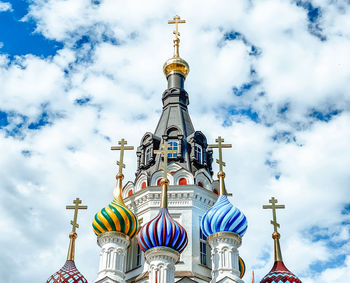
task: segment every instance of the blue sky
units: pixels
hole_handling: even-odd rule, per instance
[[[89,211],[81,213],[76,263],[90,282],[96,278],[99,251],[90,225],[93,214],[110,201],[115,175],[115,156],[108,151],[110,144],[123,137],[136,146],[145,132],[154,130],[161,112],[161,95],[166,87],[166,81],[162,73],[162,65],[172,54],[172,29],[166,22],[177,13],[188,21],[181,28],[181,55],[190,65],[191,71],[185,83],[190,99],[189,109],[195,128],[202,131],[211,141],[219,134],[234,146],[227,156],[228,187],[235,197],[231,201],[247,214],[249,225],[240,252],[247,265],[246,283],[250,281],[250,270],[255,269],[256,278],[262,278],[272,267],[272,248],[270,214],[262,212],[261,207],[273,195],[288,207],[280,215],[283,255],[287,266],[305,282],[347,282],[350,275],[349,215],[350,119],[350,54],[350,5],[345,1],[236,1],[234,7],[230,1],[203,2],[169,1],[151,1],[145,6],[132,2],[75,0],[0,1],[0,139],[3,152],[0,158],[0,182],[3,192],[0,197],[1,222],[4,232],[0,237],[1,246],[6,247],[0,258],[0,275],[7,282],[42,282],[64,264],[71,215],[63,208],[78,195],[89,207]],[[137,158],[127,155],[127,179],[133,181]]]

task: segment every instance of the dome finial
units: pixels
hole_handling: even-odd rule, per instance
[[[175,34],[175,39],[173,40],[174,44],[174,53],[173,57],[166,61],[163,67],[164,74],[165,74],[167,78],[171,73],[175,73],[176,72],[181,73],[185,78],[189,72],[189,67],[188,63],[179,56],[179,51],[180,37],[179,39],[180,34],[178,30],[178,24],[182,23],[186,23],[186,21],[181,19],[180,16],[176,15],[173,19],[168,21],[168,24],[175,24],[175,29],[173,32],[174,36]]]
[[[120,150],[120,160],[116,162],[119,167],[119,170],[117,175],[116,176],[117,181],[117,185],[114,191],[113,190],[113,195],[116,200],[123,202],[122,195],[122,181],[124,178],[124,176],[122,172],[125,167],[125,164],[123,163],[124,159],[124,151],[127,150],[134,150],[134,146],[125,146],[127,145],[127,141],[123,138],[117,143],[121,146],[113,146],[112,145],[111,150]]]
[[[216,144],[214,144],[208,145],[208,148],[218,148],[219,152],[219,159],[216,160],[216,161],[219,165],[219,170],[218,174],[219,182],[219,193],[220,197],[222,195],[232,196],[232,194],[228,194],[226,190],[224,181],[225,175],[223,168],[227,164],[223,161],[222,156],[222,149],[225,148],[232,148],[232,144],[223,144],[224,140],[220,135],[215,141],[218,143]]]
[[[168,181],[167,175],[169,171],[168,168],[168,154],[173,154],[178,152],[175,150],[169,150],[169,145],[167,141],[163,141],[165,142],[161,145],[161,150],[155,150],[154,153],[163,156],[164,159],[162,168],[164,174],[162,180],[161,178],[162,192],[160,208],[167,208],[167,186],[169,183],[169,179]]]
[[[89,207],[85,206],[81,206],[79,205],[83,202],[78,198],[77,198],[73,201],[74,205],[68,205],[67,204],[66,209],[74,209],[74,216],[72,222],[71,220],[72,230],[69,236],[70,240],[70,242],[67,256],[67,260],[69,260],[74,261],[75,245],[75,240],[77,237],[76,228],[80,227],[79,226],[77,223],[78,210],[81,209],[86,209]]]
[[[97,236],[105,232],[119,232],[131,238],[135,236],[138,231],[139,227],[138,221],[136,216],[130,209],[125,206],[122,195],[122,181],[124,178],[122,171],[125,167],[124,160],[124,150],[132,150],[135,148],[132,146],[126,146],[127,142],[123,137],[118,143],[121,146],[112,146],[110,150],[120,150],[120,159],[117,163],[119,170],[116,176],[117,182],[115,189],[113,191],[113,195],[114,199],[109,205],[99,211],[95,216],[93,222],[93,227],[94,231]]]
[[[279,234],[277,229],[281,226],[280,225],[277,221],[276,213],[276,209],[284,209],[285,207],[285,205],[276,205],[277,202],[278,204],[278,200],[273,197],[268,201],[272,204],[270,205],[263,205],[263,209],[272,209],[273,219],[272,221],[271,219],[271,223],[274,227],[274,234],[273,232],[272,237],[274,240],[274,250],[275,262],[278,261],[282,261],[282,255],[279,241],[280,237],[280,234]]]
[[[175,24],[175,29],[173,32],[173,33],[175,36],[175,40],[173,40],[174,44],[174,58],[180,58],[179,55],[179,49],[180,37],[179,39],[180,34],[178,30],[178,24],[181,23],[186,23],[186,21],[185,20],[181,20],[180,16],[176,15],[173,19],[168,21],[168,24]]]

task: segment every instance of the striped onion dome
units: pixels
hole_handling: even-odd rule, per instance
[[[100,234],[105,232],[112,231],[120,232],[132,238],[137,234],[139,226],[137,218],[133,212],[126,207],[122,199],[121,195],[118,195],[107,207],[103,208],[95,215],[92,226],[94,231],[96,235],[100,235]]]
[[[58,271],[47,279],[46,283],[86,283],[88,282],[81,273],[77,269],[73,260],[67,260],[63,267]]]
[[[215,233],[222,232],[232,232],[237,234],[242,237],[245,233],[247,229],[247,220],[244,214],[237,208],[230,203],[226,195],[220,195],[218,199],[214,205],[208,210],[202,218],[201,225],[202,230],[204,235],[207,237]]]
[[[152,248],[157,247],[167,247],[175,250],[180,253],[182,252],[187,245],[188,241],[187,234],[184,228],[170,216],[167,208],[160,208],[158,215],[153,219],[142,227],[138,236],[138,242],[140,247],[144,252]]]
[[[262,283],[302,283],[300,279],[299,279],[285,267],[283,261],[275,261],[274,265],[270,272],[259,282]]]

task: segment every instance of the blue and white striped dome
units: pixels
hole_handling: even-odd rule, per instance
[[[237,234],[242,237],[245,233],[247,229],[247,220],[244,214],[237,208],[230,203],[226,195],[220,195],[216,203],[206,212],[202,219],[201,223],[201,227],[204,234],[207,237],[215,233],[222,232],[232,232]]]

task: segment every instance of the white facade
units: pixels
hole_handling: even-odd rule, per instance
[[[187,277],[199,283],[210,282],[211,278],[211,265],[209,245],[207,245],[205,240],[200,240],[200,223],[202,215],[217,201],[217,195],[209,189],[198,186],[194,184],[190,185],[172,185],[168,186],[168,208],[169,212],[175,221],[179,222],[186,230],[188,237],[188,244],[182,253],[179,260],[175,266],[175,282]],[[124,199],[125,203],[136,215],[141,225],[145,224],[151,220],[157,215],[159,211],[161,192],[161,187],[157,186],[149,186]],[[133,239],[129,248],[127,257],[126,282],[149,282],[148,268],[148,264],[145,260],[144,255],[137,246],[137,240]],[[201,242],[206,244],[206,262],[203,262],[203,252],[201,264]],[[135,189],[132,183],[128,183],[123,189],[127,191],[131,189]],[[215,181],[214,185],[217,185]]]

